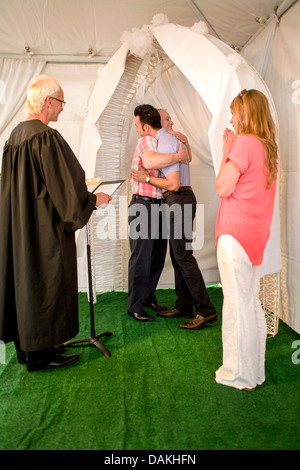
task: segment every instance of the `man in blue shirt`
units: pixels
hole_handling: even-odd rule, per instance
[[[157,302],[155,292],[164,264],[168,238],[162,236],[162,215],[159,211],[163,199],[161,189],[148,183],[147,179],[141,182],[135,182],[131,179],[132,198],[129,207],[129,237],[131,254],[128,265],[128,314],[136,320],[143,322],[150,322],[154,318],[145,311],[144,306],[158,312],[168,309]],[[162,166],[172,164],[178,161],[186,160],[188,156],[186,150],[171,155],[164,154],[160,156],[157,152],[157,141],[154,137],[161,127],[160,116],[158,112],[152,105],[140,105],[134,109],[136,129],[141,138],[137,143],[131,162],[132,171],[138,169],[140,165],[144,165],[144,157],[149,162],[153,157],[158,170]],[[159,171],[149,171],[152,176],[160,176]],[[139,219],[141,212],[144,216],[142,223]],[[154,211],[158,213],[158,217],[153,216]],[[140,231],[137,231],[136,223]]]
[[[202,329],[206,323],[214,323],[217,319],[216,311],[209,298],[202,275],[192,251],[193,225],[197,203],[195,196],[190,185],[190,167],[188,162],[187,164],[177,163],[161,169],[162,178],[148,175],[148,172],[136,172],[133,176],[136,181],[147,181],[151,184],[162,188],[164,202],[169,209],[170,237],[170,254],[175,274],[175,290],[177,298],[174,308],[168,311],[158,312],[157,315],[168,318],[180,317],[189,318],[193,317],[193,305],[197,316],[190,321],[179,326],[183,329]],[[155,136],[158,142],[157,153],[173,153],[179,150],[179,140],[164,127],[159,130]],[[164,122],[162,112],[166,113],[165,109],[160,111],[162,126]]]

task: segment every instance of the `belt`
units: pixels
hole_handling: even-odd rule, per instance
[[[135,194],[132,196],[136,199],[142,199],[140,200],[150,201],[156,203],[161,203],[162,199],[150,197],[136,194]]]
[[[165,198],[172,194],[176,194],[176,193],[188,190],[192,190],[191,186],[183,186],[179,188],[178,191],[167,191],[163,193],[163,197]]]

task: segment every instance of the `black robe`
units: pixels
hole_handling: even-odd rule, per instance
[[[0,339],[6,343],[19,340],[23,351],[35,351],[48,348],[66,341],[76,336],[79,330],[78,316],[77,263],[76,254],[75,231],[86,224],[95,206],[96,196],[87,191],[84,172],[73,152],[59,133],[38,120],[30,120],[21,123],[14,129],[4,148],[2,165],[0,212]]]

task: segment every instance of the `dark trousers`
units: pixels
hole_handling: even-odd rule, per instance
[[[128,267],[128,310],[134,313],[141,312],[144,308],[143,303],[151,302],[156,300],[155,291],[164,266],[167,246],[167,238],[162,236],[162,215],[159,210],[161,205],[160,201],[156,199],[151,200],[137,199],[134,194],[129,206],[129,237],[131,252]]]
[[[207,292],[203,277],[193,253],[191,245],[193,234],[193,221],[195,217],[197,201],[192,190],[188,190],[168,195],[164,201],[169,206],[170,212],[170,254],[175,274],[175,290],[177,298],[175,308],[182,312],[192,312],[194,306],[196,314],[204,316],[214,315],[216,309],[211,302]]]

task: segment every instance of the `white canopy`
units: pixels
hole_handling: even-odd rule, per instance
[[[164,51],[193,87],[188,89],[184,82],[180,84],[191,97],[191,107],[186,112],[190,120],[185,120],[185,130],[188,136],[197,112],[199,120],[204,120],[202,113],[193,106],[197,97],[193,98],[195,91],[201,96],[211,115],[208,131],[208,138],[213,166],[217,172],[222,156],[222,137],[224,129],[229,126],[230,116],[230,102],[244,88],[255,88],[261,90],[269,99],[275,122],[277,123],[277,115],[270,92],[259,74],[237,53],[218,39],[202,32],[206,30],[205,23],[201,22],[192,28],[171,24],[152,25],[125,35],[125,42],[100,73],[91,97],[89,113],[85,121],[80,158],[82,164],[89,178],[98,176],[96,159],[101,157],[98,152],[101,145],[101,131],[98,131],[98,123],[120,81],[126,66],[126,57],[130,50],[144,60],[145,75],[139,78],[144,84],[147,80],[148,69],[147,64],[154,51],[152,40],[156,39]],[[281,271],[279,200],[277,196],[271,236],[265,254],[262,271],[263,275]],[[171,90],[155,87],[154,96],[150,97],[151,104],[161,106],[168,100],[172,101],[168,96]],[[200,266],[214,244],[214,224],[207,231],[207,246],[210,246],[210,250],[203,246],[197,256]],[[198,187],[200,179],[193,177],[193,189],[198,197],[198,203],[204,204],[204,212],[211,201],[210,191],[207,198]],[[128,162],[126,166],[127,174],[118,174],[119,177],[128,177],[129,166],[128,149],[126,153]],[[156,80],[165,80],[159,74],[161,65],[158,60]],[[180,118],[181,106],[176,115],[176,109],[172,113],[173,119]],[[192,146],[195,157],[202,159],[196,148]],[[169,264],[168,280],[172,279],[172,268]],[[113,165],[113,155],[103,155],[102,158],[108,157]],[[121,117],[121,113],[115,117],[115,124]],[[138,98],[145,103],[145,94]],[[115,157],[118,163],[120,155],[116,153]],[[172,285],[173,280],[168,282],[166,286]],[[139,101],[135,96],[135,105]],[[217,281],[217,277],[208,280]],[[173,82],[172,87],[177,86]],[[207,269],[213,269],[210,265]]]

